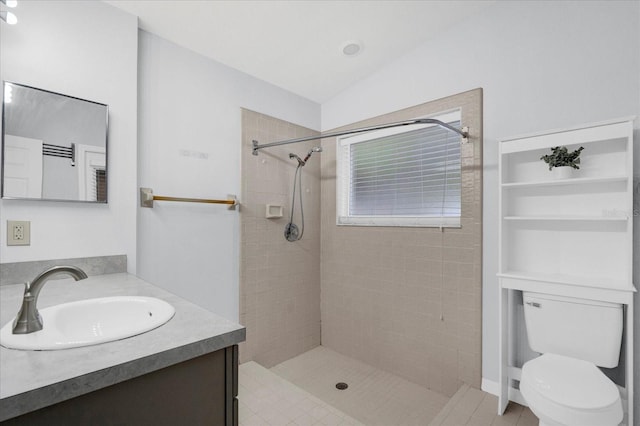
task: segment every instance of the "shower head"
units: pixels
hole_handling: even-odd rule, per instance
[[[309,151],[307,155],[303,161],[303,163],[307,164],[306,163],[310,157],[314,152],[322,152],[323,148],[319,146],[315,146]]]

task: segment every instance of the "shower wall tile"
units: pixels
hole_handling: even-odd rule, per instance
[[[311,135],[317,132],[248,110],[242,110],[242,194],[241,198],[240,321],[247,329],[247,340],[240,345],[240,362],[255,361],[266,367],[270,367],[320,345],[320,155],[316,153],[302,171],[305,224],[304,239],[294,243],[284,240],[284,227],[288,221],[294,173],[296,164],[288,158],[289,151],[303,157],[312,146],[313,142],[263,149],[257,157],[251,154],[252,139],[263,143]],[[285,217],[278,219],[265,219],[265,204],[278,204],[284,207]],[[294,222],[300,224],[298,206]]]
[[[323,139],[321,211],[321,289],[322,345],[447,395],[453,395],[463,382],[480,388],[481,376],[481,341],[482,177],[479,171],[482,167],[482,91],[478,89],[351,125],[355,128],[410,119],[462,106],[462,122],[470,128],[472,143],[462,146],[462,227],[458,229],[369,227],[336,226],[335,165],[335,139]]]

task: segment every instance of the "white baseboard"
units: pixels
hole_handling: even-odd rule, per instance
[[[481,390],[496,396],[500,395],[499,394],[499,386],[498,382],[493,381],[483,378],[482,377],[481,386]],[[524,406],[529,406],[525,400],[522,396],[519,390],[512,387],[510,387],[508,391],[509,393],[509,400],[517,403]]]

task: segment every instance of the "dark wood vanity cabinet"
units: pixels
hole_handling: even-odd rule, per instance
[[[63,425],[67,426],[130,425],[142,426],[151,425],[200,425],[227,426],[238,425],[238,346],[235,345],[130,379],[2,422],[2,426],[26,425],[31,426],[40,426]]]

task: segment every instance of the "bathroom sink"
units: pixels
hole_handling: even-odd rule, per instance
[[[91,299],[57,305],[39,310],[44,325],[42,330],[27,334],[12,334],[13,320],[0,329],[0,344],[6,348],[28,350],[54,350],[88,346],[122,339],[147,332],[164,324],[172,318],[175,312],[174,307],[165,301],[151,297],[131,296],[120,296]]]

